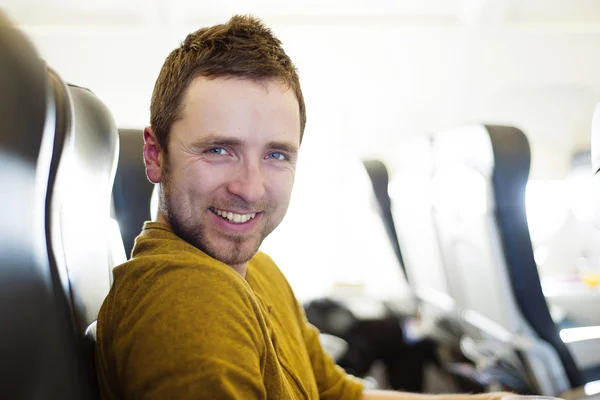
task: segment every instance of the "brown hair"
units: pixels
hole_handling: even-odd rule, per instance
[[[250,16],[234,16],[227,23],[201,29],[188,35],[184,42],[166,58],[154,87],[150,109],[151,114],[150,121],[161,149],[167,152],[168,137],[171,127],[181,115],[183,97],[190,83],[195,77],[202,76],[210,78],[233,77],[262,81],[277,79],[289,86],[294,91],[299,104],[301,141],[306,123],[306,111],[297,71],[291,60],[282,48],[281,41],[257,18]]]

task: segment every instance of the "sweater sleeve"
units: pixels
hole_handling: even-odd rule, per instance
[[[347,374],[345,370],[336,364],[332,357],[327,354],[321,344],[318,329],[308,321],[304,309],[298,301],[288,281],[272,259],[268,255],[261,253],[263,260],[263,267],[268,268],[269,284],[282,288],[282,298],[292,309],[301,332],[310,361],[319,394],[320,400],[336,400],[340,399],[357,400],[362,399],[364,386],[361,380],[351,375]]]
[[[216,268],[181,265],[162,268],[151,277],[129,301],[128,311],[119,325],[114,347],[116,369],[122,398],[129,399],[265,399],[267,394],[261,376],[261,358],[264,353],[264,344],[260,319],[254,303],[245,289],[243,282],[232,275]]]
[[[303,335],[309,355],[319,391],[320,400],[354,399],[358,400],[362,398],[363,388],[363,383],[355,377],[346,373],[344,369],[337,365],[331,356],[325,352],[320,342],[318,329],[307,321],[304,310],[297,302],[299,316],[303,329]]]

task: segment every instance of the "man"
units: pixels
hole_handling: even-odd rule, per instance
[[[151,126],[144,130],[144,157],[148,179],[161,188],[157,222],[146,223],[134,247],[130,261],[114,269],[114,284],[98,316],[97,366],[103,399],[400,399],[426,396],[380,392],[363,392],[361,381],[344,373],[321,348],[317,330],[308,323],[286,279],[267,255],[257,252],[262,240],[276,228],[286,213],[294,181],[296,163],[306,120],[305,106],[297,72],[278,39],[257,19],[235,16],[226,24],[200,30],[189,35],[180,47],[168,56],[157,80],[151,103]],[[500,397],[498,393],[481,398]]]

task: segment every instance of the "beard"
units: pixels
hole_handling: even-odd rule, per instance
[[[278,226],[280,221],[275,221],[270,218],[275,207],[264,202],[252,204],[246,202],[238,197],[218,200],[209,205],[214,208],[244,210],[251,212],[262,209],[262,213],[259,230],[250,234],[227,234],[220,232],[209,232],[207,219],[205,214],[208,210],[208,204],[204,209],[196,210],[184,210],[185,206],[178,205],[175,199],[171,180],[167,168],[164,172],[159,193],[159,209],[165,217],[176,235],[209,256],[227,265],[233,266],[247,263],[258,251],[265,238]]]

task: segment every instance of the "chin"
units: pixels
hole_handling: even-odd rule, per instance
[[[228,265],[239,265],[247,263],[259,250],[259,245],[254,244],[252,245],[245,244],[243,245],[228,243],[223,246],[216,246],[211,249],[207,249],[206,253],[210,256]]]
[[[257,253],[255,252],[250,255],[242,257],[237,257],[233,258],[226,255],[223,257],[212,257],[223,263],[230,266],[240,265],[245,264],[252,259],[252,257]]]

